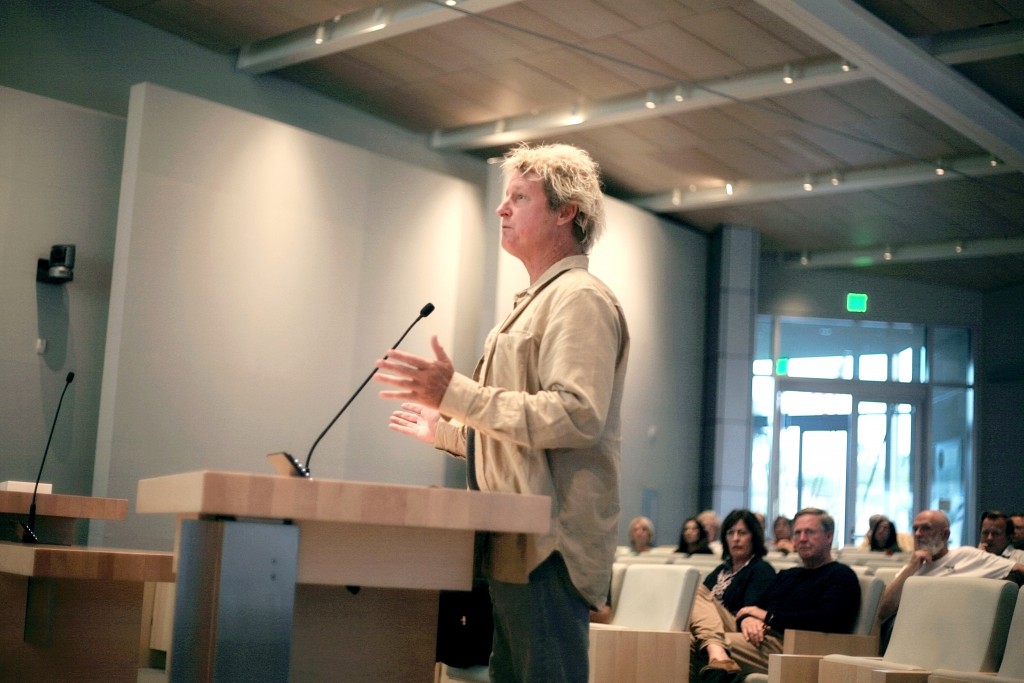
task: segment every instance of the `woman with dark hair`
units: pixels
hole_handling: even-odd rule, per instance
[[[774,538],[770,544],[769,550],[787,554],[794,551],[794,547],[792,539],[792,522],[788,517],[780,515],[774,520],[773,527],[773,532]]]
[[[895,526],[888,518],[882,515],[877,515],[871,521],[869,529],[869,547],[871,551],[883,552],[889,555],[902,551]]]
[[[764,592],[774,581],[776,573],[773,567],[763,559],[767,552],[763,527],[751,510],[738,509],[728,513],[723,522],[721,536],[723,548],[722,555],[723,563],[709,574],[698,588],[700,592],[709,592],[719,610],[726,610],[734,616],[743,606],[754,605]],[[709,653],[701,652],[698,660],[709,661],[707,669],[720,669],[723,674],[738,673],[739,669],[731,658],[722,659],[724,650],[709,658]],[[691,631],[698,642],[706,643],[714,635],[707,631],[710,625],[695,619],[691,623]]]
[[[688,555],[699,554],[713,554],[709,544],[709,540],[706,531],[696,518],[691,517],[685,521],[681,530],[678,546],[676,552]]]
[[[775,577],[775,570],[762,559],[767,553],[763,529],[753,513],[744,509],[736,509],[727,515],[722,525],[723,562],[705,578],[704,584],[725,608],[734,614],[743,606],[754,604]]]

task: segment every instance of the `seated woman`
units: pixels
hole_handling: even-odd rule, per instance
[[[868,548],[872,551],[885,553],[886,555],[913,550],[912,543],[908,548],[904,546],[893,522],[883,515],[873,515],[869,523],[869,532],[866,537]]]
[[[729,513],[722,524],[723,562],[706,577],[698,592],[704,594],[710,593],[716,608],[734,615],[744,606],[755,604],[762,594],[774,581],[776,573],[773,567],[762,559],[767,552],[763,528],[751,511],[739,508]],[[700,619],[692,619],[690,628],[694,636],[694,644],[706,643],[705,656],[711,668],[715,668],[717,662],[735,666],[725,649],[715,641],[712,633],[704,632],[708,625]],[[691,657],[695,663],[702,658]],[[739,671],[730,667],[727,672]]]
[[[781,515],[774,520],[773,527],[773,534],[774,538],[769,545],[769,550],[787,554],[793,551],[792,532],[792,523],[790,519]]]
[[[650,551],[653,546],[654,532],[653,522],[648,518],[643,516],[639,516],[631,519],[629,530],[629,542],[632,554],[641,554]]]
[[[690,518],[685,521],[681,530],[678,547],[675,552],[688,555],[699,554],[713,554],[706,531],[696,518]]]

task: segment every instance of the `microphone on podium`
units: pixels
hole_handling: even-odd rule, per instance
[[[314,450],[322,439],[354,400],[361,392],[376,373],[378,369],[375,367],[344,404],[338,412],[316,439],[309,450],[304,464],[300,462],[292,455],[286,452],[275,453],[267,456],[277,470],[283,474],[307,478],[311,478],[310,463]],[[389,349],[396,349],[416,324],[423,318],[427,317],[433,312],[435,307],[432,303],[428,303],[421,308],[415,320],[410,324],[399,338]]]
[[[64,397],[69,386],[76,374],[72,371],[66,375],[66,382],[60,397],[46,445],[33,491],[29,512],[28,522],[19,522],[21,530],[21,540],[25,543],[39,544],[40,540],[35,532],[36,512],[36,498],[46,459]]]

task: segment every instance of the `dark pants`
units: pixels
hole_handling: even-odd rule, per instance
[[[586,683],[588,678],[589,607],[572,584],[561,555],[554,553],[529,574],[529,584],[514,584],[491,580],[490,587],[494,618],[494,633],[490,663],[490,676],[492,683]]]

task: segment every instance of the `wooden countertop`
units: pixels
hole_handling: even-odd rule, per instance
[[[37,516],[83,519],[97,519],[123,521],[127,519],[128,507],[127,499],[102,498],[86,496],[59,494],[39,494],[36,498]],[[27,515],[32,501],[32,492],[0,491],[0,513]]]
[[[195,471],[186,473],[139,480],[136,511],[143,514],[214,515],[324,522],[455,530],[479,530],[524,533],[546,533],[550,527],[550,498],[543,496],[486,492],[447,488],[290,477],[225,471]]]
[[[57,546],[8,542],[0,542],[0,572],[15,575],[46,578],[107,580],[114,581],[138,581],[173,582],[175,578],[172,567],[174,554],[170,552],[99,548],[80,546]]]

